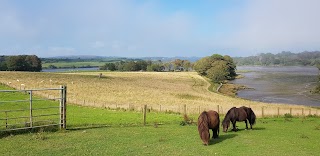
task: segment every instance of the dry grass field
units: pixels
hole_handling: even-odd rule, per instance
[[[102,72],[103,77],[99,78],[99,72],[63,73],[45,73],[23,72],[0,72],[0,82],[8,85],[17,89],[50,88],[56,88],[62,85],[67,85],[67,95],[68,103],[90,106],[112,108],[116,109],[119,108],[140,110],[143,105],[148,105],[148,108],[159,111],[164,111],[183,112],[186,104],[187,113],[198,113],[203,110],[211,109],[216,110],[223,114],[233,106],[251,106],[258,116],[265,115],[282,115],[289,112],[291,107],[291,115],[300,115],[317,114],[318,110],[307,107],[294,105],[272,104],[257,102],[227,96],[211,92],[208,89],[210,83],[194,72]],[[57,92],[53,93],[45,92],[40,95],[51,98],[59,96]]]

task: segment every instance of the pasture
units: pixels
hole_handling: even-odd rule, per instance
[[[68,103],[72,103],[77,105],[116,109],[121,108],[129,110],[141,110],[142,105],[147,105],[150,109],[163,112],[168,111],[179,112],[183,112],[184,105],[186,105],[188,114],[198,114],[202,111],[210,108],[219,109],[220,113],[224,113],[230,108],[234,106],[249,106],[257,111],[256,116],[269,115],[276,115],[278,110],[279,114],[289,113],[289,106],[293,115],[312,114],[318,113],[316,109],[311,109],[307,107],[295,105],[290,106],[282,104],[269,104],[230,97],[215,93],[208,90],[210,83],[202,77],[193,72],[90,72],[68,73],[43,73],[21,72],[0,72],[0,82],[18,89],[31,88],[53,88],[62,85],[67,85]],[[39,96],[52,97],[58,96],[58,94],[44,92]],[[98,75],[102,73],[103,77],[99,79]]]
[[[76,68],[83,67],[87,67],[91,66],[92,67],[97,67],[102,66],[107,62],[53,62],[55,63],[49,62],[51,63],[43,63],[42,66],[43,68],[47,68],[51,65],[53,65],[57,67],[58,68],[71,68],[75,67]]]
[[[317,117],[307,117],[293,118],[289,117],[271,118],[259,118],[253,130],[244,130],[245,123],[236,123],[240,131],[234,132],[223,133],[220,126],[220,135],[218,139],[211,140],[209,146],[202,145],[195,123],[194,124],[182,126],[181,123],[184,119],[181,114],[169,112],[160,112],[152,111],[147,113],[147,126],[142,126],[142,113],[138,111],[131,111],[123,109],[113,110],[102,108],[87,107],[70,104],[67,107],[67,130],[57,131],[49,129],[41,129],[35,133],[22,132],[0,133],[0,155],[200,155],[296,155],[317,155],[320,151],[318,147],[320,143],[320,119]],[[28,95],[11,94],[0,97],[8,100],[26,96]],[[196,122],[198,114],[191,114],[188,116]],[[97,79],[92,76],[78,75],[80,77]],[[10,109],[10,107],[0,109]],[[219,119],[222,121],[224,116]],[[221,95],[217,96],[226,97]]]
[[[244,130],[245,124],[241,123],[236,124],[240,130],[237,132],[220,133],[219,139],[211,140],[209,146],[204,146],[201,141],[195,124],[186,126],[178,125],[182,119],[181,115],[175,114],[153,114],[157,117],[161,116],[158,120],[169,122],[155,126],[151,121],[147,126],[143,126],[138,122],[135,124],[127,124],[134,122],[143,115],[141,113],[133,112],[114,111],[102,109],[97,109],[73,106],[68,106],[69,121],[69,128],[65,131],[50,132],[40,130],[38,133],[29,133],[1,136],[0,140],[0,154],[3,155],[200,155],[301,155],[317,155],[320,151],[318,146],[320,143],[319,139],[320,135],[320,122],[319,118],[268,118],[258,119],[256,124],[253,130]],[[95,124],[95,126],[85,125],[86,123]]]

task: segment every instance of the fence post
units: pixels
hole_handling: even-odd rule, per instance
[[[30,90],[30,126],[32,129],[33,125],[33,118],[32,115],[33,117],[32,106],[32,90]]]
[[[264,106],[262,106],[262,117],[264,117]]]
[[[60,129],[66,129],[66,86],[60,86],[60,90],[61,88],[60,93]]]
[[[277,108],[277,114],[278,112],[277,116],[279,119],[280,115],[280,107]]]
[[[6,130],[8,127],[8,118],[7,111],[5,111],[6,121]]]
[[[184,115],[188,114],[187,113],[186,103],[185,105],[184,103]]]
[[[311,115],[311,109],[309,109],[309,115]]]
[[[146,115],[147,109],[147,105],[144,105],[143,112],[143,124],[145,127],[146,123]]]

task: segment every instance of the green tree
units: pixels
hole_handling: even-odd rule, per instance
[[[17,56],[9,56],[7,62],[7,64],[8,70],[13,71],[27,71],[27,68],[28,66],[25,60],[25,56],[21,55]]]
[[[214,54],[213,56],[207,57],[202,58],[196,62],[194,64],[194,70],[198,72],[199,75],[205,76],[212,80],[214,82],[220,82],[224,80],[229,80],[234,79],[235,75],[236,77],[236,71],[235,73],[236,66],[231,57],[226,55],[227,56],[222,56],[218,54]]]
[[[42,64],[40,59],[35,55],[29,55],[25,57],[25,61],[27,66],[27,71],[36,71],[38,72],[42,70]]]

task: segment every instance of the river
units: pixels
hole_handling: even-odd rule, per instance
[[[239,90],[237,96],[243,98],[258,101],[270,103],[282,103],[302,105],[313,106],[320,106],[320,95],[312,94],[310,92],[315,85],[318,78],[318,69],[315,67],[272,67],[250,66],[238,66],[237,69],[237,73],[242,75],[245,77],[243,78],[230,81],[231,83],[244,85],[252,89]]]

